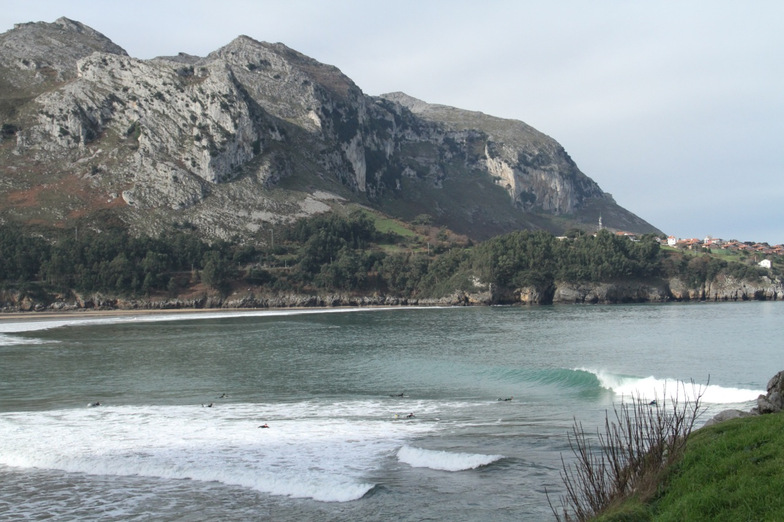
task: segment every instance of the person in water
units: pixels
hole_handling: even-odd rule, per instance
[[[412,413],[410,413],[405,417],[408,418],[413,418],[416,416]]]
[[[96,402],[92,402],[88,404],[88,407],[96,407],[101,405],[101,403],[97,401]]]
[[[258,427],[261,428],[269,428],[268,424],[266,423],[260,426]]]

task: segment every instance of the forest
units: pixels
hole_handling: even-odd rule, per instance
[[[695,287],[723,273],[754,282],[769,272],[752,263],[726,260],[707,251],[695,253],[665,250],[655,235],[646,235],[636,241],[603,230],[594,235],[574,230],[562,239],[543,231],[516,231],[474,245],[470,240],[456,240],[443,229],[429,234],[380,231],[371,214],[358,210],[346,215],[332,213],[298,221],[279,230],[274,244],[255,245],[234,241],[221,241],[208,244],[187,230],[174,230],[157,237],[136,237],[120,224],[101,232],[86,230],[39,230],[0,225],[0,284],[4,290],[15,290],[34,295],[44,293],[95,292],[119,296],[175,296],[195,285],[203,285],[223,294],[240,285],[271,293],[309,293],[346,292],[358,295],[379,294],[407,297],[437,297],[474,288],[477,281],[503,289],[526,287],[545,288],[557,281],[580,282],[648,281],[676,276]],[[773,269],[780,274],[780,262]]]

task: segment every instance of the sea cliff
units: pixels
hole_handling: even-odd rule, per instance
[[[706,301],[718,302],[784,299],[784,283],[765,277],[759,282],[722,278],[694,287],[677,278],[648,281],[625,281],[594,283],[561,282],[545,287],[523,287],[510,290],[498,289],[489,284],[472,292],[457,290],[447,295],[423,297],[405,297],[375,293],[368,295],[353,293],[275,293],[259,288],[249,287],[232,291],[226,294],[206,289],[175,296],[126,297],[98,293],[61,295],[35,294],[19,291],[0,291],[0,312],[82,311],[87,310],[166,310],[199,309],[232,309],[387,306],[471,306],[496,305],[604,304]]]

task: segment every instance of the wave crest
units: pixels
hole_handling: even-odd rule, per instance
[[[404,445],[398,450],[397,455],[399,461],[407,464],[413,467],[423,467],[436,470],[449,471],[461,471],[476,468],[487,465],[504,458],[502,455],[493,455],[462,453],[456,453],[444,451],[422,449]]]
[[[663,399],[671,400],[676,399],[681,402],[694,401],[699,395],[701,404],[739,404],[752,401],[765,392],[760,390],[726,387],[715,385],[707,385],[668,378],[624,376],[604,371],[580,368],[573,371],[580,372],[589,372],[596,376],[601,387],[612,391],[618,396],[628,398],[639,398],[644,400]]]

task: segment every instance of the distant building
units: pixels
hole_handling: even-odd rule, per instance
[[[683,239],[677,242],[677,245],[682,248],[687,248],[690,250],[694,250],[702,244],[701,240],[697,238],[691,238],[689,239]]]
[[[772,263],[770,259],[764,259],[758,263],[759,266],[763,268],[769,269],[772,267]]]
[[[633,242],[637,242],[638,240],[636,234],[630,232],[622,231],[618,231],[617,230],[616,235],[621,237],[625,237]]]
[[[671,247],[675,247],[677,245],[678,239],[674,236],[669,236],[667,239],[667,245]]]

